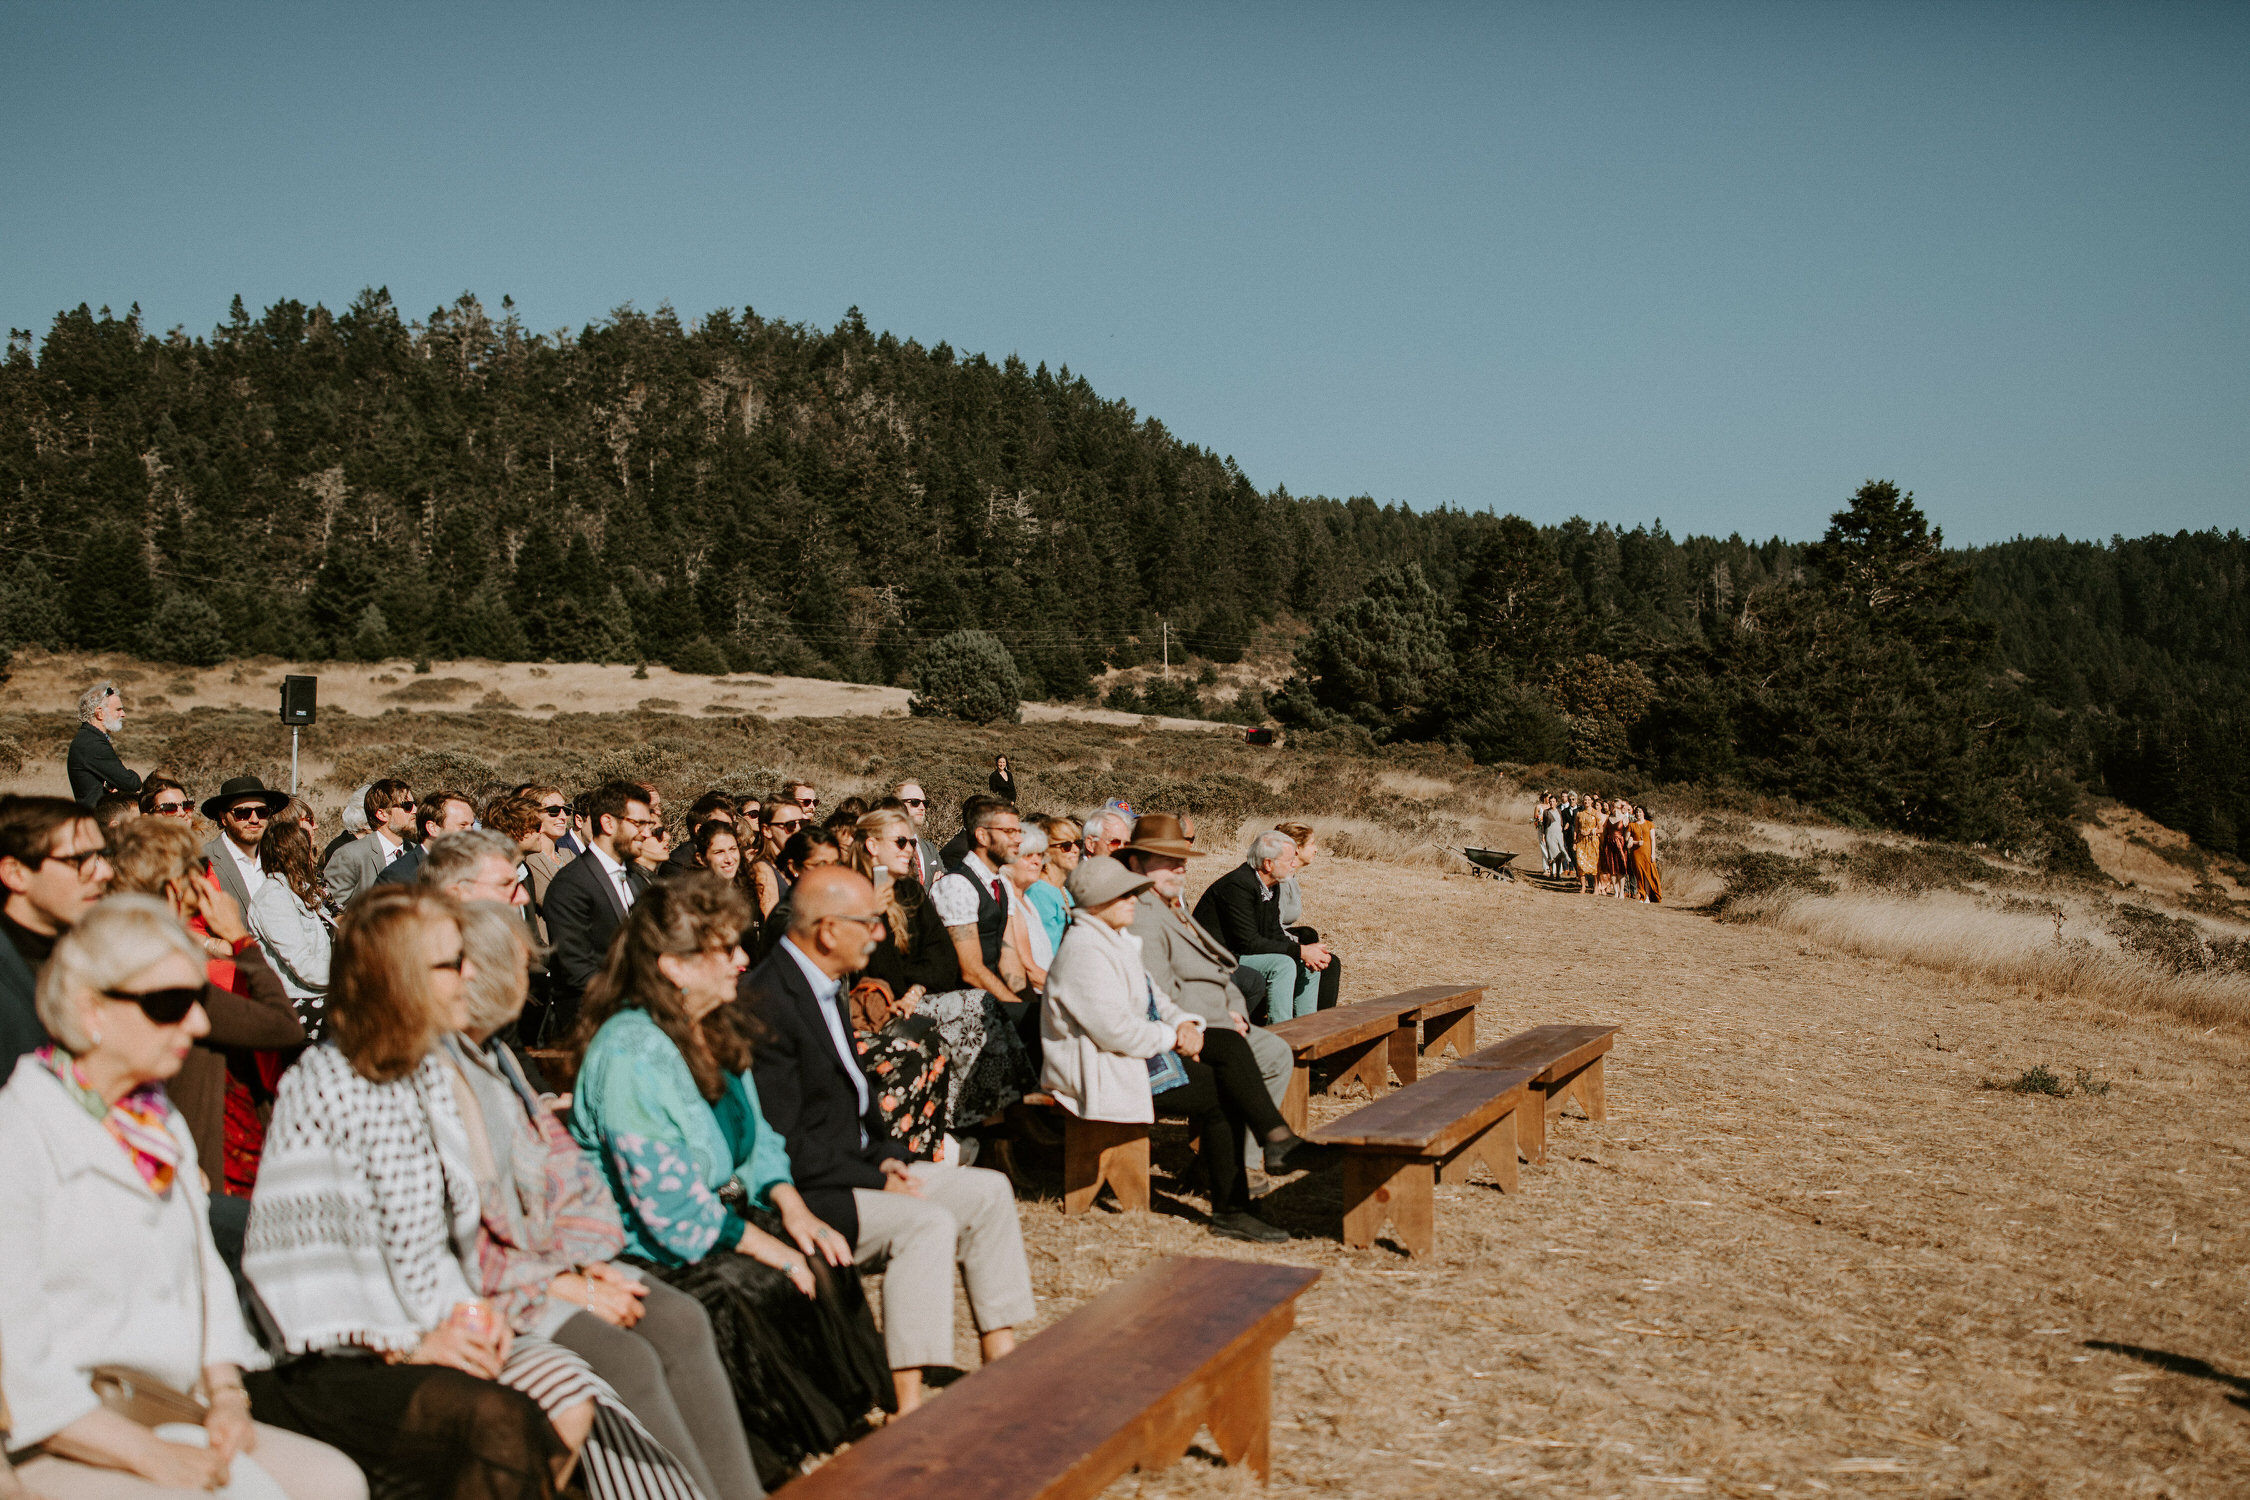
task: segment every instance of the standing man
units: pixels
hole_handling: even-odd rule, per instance
[[[915,877],[926,891],[943,872],[944,867],[938,846],[927,837],[925,829],[928,807],[927,795],[917,781],[905,781],[896,786],[894,794],[912,823],[917,843]]]
[[[396,779],[382,779],[369,784],[361,800],[369,831],[368,836],[337,849],[325,863],[325,878],[330,897],[340,911],[409,848],[415,824],[416,801],[406,783]]]
[[[885,923],[870,883],[849,868],[825,866],[806,871],[793,890],[788,934],[741,982],[737,1005],[763,1025],[752,1068],[762,1114],[787,1146],[792,1179],[809,1207],[850,1241],[858,1265],[883,1271],[883,1332],[901,1417],[920,1405],[925,1370],[954,1363],[954,1268],[957,1262],[987,1364],[1014,1350],[1014,1327],[1034,1316],[1035,1307],[1012,1186],[998,1171],[909,1160],[904,1147],[890,1135],[852,1042],[842,981],[863,968]]]
[[[627,911],[648,885],[648,876],[635,865],[644,836],[657,825],[643,788],[626,781],[610,781],[593,793],[588,809],[592,831],[586,853],[562,866],[549,882],[542,911],[553,948],[548,962],[552,985],[547,1036],[565,1035],[574,1023],[583,990],[602,969],[612,937]]]
[[[441,837],[473,828],[476,823],[476,807],[464,793],[438,792],[424,798],[415,815],[417,843],[401,851],[375,878],[375,883],[411,884],[418,873],[430,844]]]
[[[267,878],[259,862],[258,847],[268,823],[290,800],[287,794],[266,788],[256,776],[226,779],[218,793],[201,804],[201,816],[217,824],[221,833],[203,847],[223,890],[247,913],[253,896]]]
[[[122,697],[112,682],[104,680],[85,690],[77,704],[81,723],[69,747],[66,769],[73,800],[90,810],[107,794],[138,797],[142,789],[142,777],[123,766],[110,738],[122,728],[124,720]]]

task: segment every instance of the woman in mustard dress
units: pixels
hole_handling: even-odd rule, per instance
[[[1655,859],[1655,833],[1652,816],[1645,807],[1638,807],[1636,821],[1630,824],[1628,830],[1634,841],[1632,848],[1632,867],[1638,886],[1639,900],[1651,903],[1661,903],[1661,882]]]
[[[1599,872],[1602,840],[1606,823],[1607,805],[1599,798],[1588,800],[1580,807],[1576,830],[1575,850],[1582,893]],[[1601,891],[1597,883],[1594,888],[1596,895]]]

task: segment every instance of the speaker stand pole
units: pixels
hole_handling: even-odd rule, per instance
[[[298,746],[300,731],[298,727],[292,726],[291,782],[290,791],[293,798],[297,794],[298,782]]]

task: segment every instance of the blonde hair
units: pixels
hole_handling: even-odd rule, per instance
[[[59,939],[37,982],[36,1009],[43,1026],[73,1056],[83,1056],[94,1044],[86,1022],[86,996],[119,986],[175,953],[192,961],[199,976],[205,973],[205,956],[165,902],[143,894],[123,894],[106,897]]]
[[[874,838],[894,825],[904,830],[909,837],[919,837],[910,819],[903,810],[882,808],[861,816],[854,825],[859,837],[847,863],[875,887],[878,906],[888,925],[894,943],[904,952],[909,946],[909,920],[895,893],[893,880],[878,877],[878,865],[871,851]]]
[[[188,880],[201,862],[201,849],[192,829],[179,819],[167,817],[143,817],[114,831],[109,858],[113,871],[111,891],[172,899],[178,882]]]
[[[534,946],[523,918],[515,907],[491,901],[462,902],[459,919],[464,952],[475,972],[462,985],[470,1029],[482,1032],[496,1031],[521,1014],[528,992],[527,964]]]

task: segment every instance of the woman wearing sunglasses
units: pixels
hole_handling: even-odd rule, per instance
[[[25,1487],[39,1496],[172,1494],[254,1482],[242,1470],[258,1467],[292,1500],[365,1497],[366,1483],[350,1460],[331,1447],[256,1421],[242,1370],[266,1362],[240,1315],[229,1274],[213,1243],[195,1147],[163,1089],[210,1026],[202,1007],[204,955],[161,901],[131,895],[108,897],[58,941],[37,987],[38,1014],[55,1041],[22,1058],[0,1096],[0,1193],[0,1324],[6,1339],[5,1403],[12,1417],[9,1446],[39,1452],[20,1468]],[[201,1419],[151,1427],[104,1405],[90,1381],[95,1366],[130,1365],[201,1404]]]
[[[751,867],[754,900],[760,924],[768,920],[786,898],[790,882],[780,868],[781,854],[793,835],[806,825],[809,814],[793,800],[774,798],[764,804],[761,848]]]

